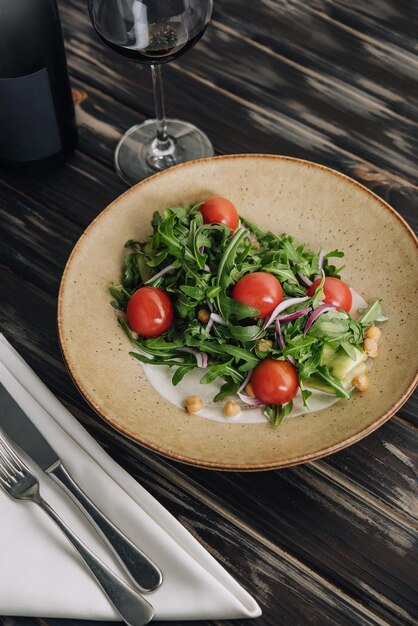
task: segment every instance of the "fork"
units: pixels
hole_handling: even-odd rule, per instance
[[[154,608],[148,602],[120,578],[87,547],[59,516],[54,510],[41,496],[38,480],[10,446],[0,432],[0,485],[7,494],[16,500],[31,501],[40,506],[46,513],[59,527],[78,552],[113,606],[123,620],[130,626],[143,626],[151,621],[154,614]]]

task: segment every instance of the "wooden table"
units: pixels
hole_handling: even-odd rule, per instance
[[[41,377],[119,464],[148,488],[260,603],[264,616],[252,622],[258,626],[399,625],[418,623],[417,478],[417,400],[411,399],[396,416],[369,437],[329,458],[287,470],[248,474],[212,472],[181,465],[144,450],[110,429],[85,403],[67,374],[58,346],[56,326],[56,298],[61,274],[71,249],[88,223],[125,188],[113,170],[113,151],[123,130],[153,114],[151,74],[107,49],[93,33],[83,0],[61,0],[60,5],[80,133],[78,150],[63,168],[43,176],[20,178],[0,171],[0,253],[1,329]],[[164,69],[168,114],[194,122],[210,136],[218,153],[260,152],[293,155],[322,163],[354,177],[393,205],[416,228],[417,224],[418,97],[416,42],[418,27],[418,4],[409,0],[215,0],[214,18],[203,39],[192,52]],[[45,620],[1,618],[3,626],[45,624]],[[54,626],[63,620],[47,620]]]

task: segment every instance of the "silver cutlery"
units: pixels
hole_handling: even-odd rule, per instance
[[[11,440],[44,470],[72,499],[89,520],[101,537],[116,556],[131,579],[140,590],[145,592],[154,590],[162,584],[162,575],[157,566],[106,517],[74,480],[56,453],[4,386],[0,382],[0,426]]]
[[[66,524],[43,498],[40,493],[39,484],[37,479],[0,434],[0,485],[8,495],[17,500],[31,501],[40,506],[52,520],[56,523],[78,552],[117,612],[126,623],[131,626],[143,626],[151,621],[154,614],[153,607],[142,597],[122,580],[89,549]]]

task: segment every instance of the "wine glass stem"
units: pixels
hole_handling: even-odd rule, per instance
[[[163,87],[161,75],[161,65],[157,64],[158,65],[151,65],[153,88],[157,126],[157,133],[158,149],[164,150],[169,140],[165,115],[164,100]]]

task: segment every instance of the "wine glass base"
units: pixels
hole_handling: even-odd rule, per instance
[[[132,127],[124,134],[117,146],[115,153],[115,166],[118,174],[128,185],[132,185],[152,175],[169,167],[192,160],[212,156],[214,152],[212,145],[206,134],[190,123],[174,119],[166,119],[167,130],[169,138],[163,151],[156,150],[157,120],[148,120]]]

